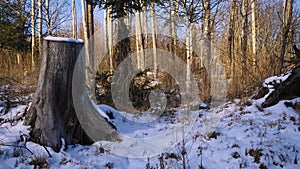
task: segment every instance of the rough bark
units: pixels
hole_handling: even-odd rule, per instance
[[[84,143],[91,143],[90,139],[84,135],[77,118],[74,108],[72,96],[72,79],[74,67],[78,56],[84,44],[80,43],[60,42],[44,40],[43,43],[43,53],[39,78],[34,100],[28,113],[26,116],[25,124],[33,126],[32,127],[31,135],[34,140],[40,144],[52,147],[55,151],[59,151],[61,147],[61,138],[64,138],[66,144]]]
[[[280,58],[280,73],[282,73],[284,66],[284,62],[285,56],[287,52],[286,48],[287,48],[288,43],[288,39],[290,31],[291,31],[292,19],[293,4],[293,0],[284,0],[283,11],[282,25],[281,40]]]

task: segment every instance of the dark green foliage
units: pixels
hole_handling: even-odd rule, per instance
[[[27,50],[29,46],[29,41],[28,43],[27,38],[29,34],[28,29],[29,31],[29,18],[30,14],[26,9],[26,3],[21,0],[14,1],[2,0],[4,1],[0,1],[0,48],[8,48],[13,49],[19,51],[23,51]]]
[[[163,0],[141,0],[143,1],[137,0],[124,0],[120,1],[114,0],[107,0],[106,3],[102,0],[98,0],[97,3],[98,4],[100,8],[104,8],[105,9],[109,7],[112,7],[112,14],[113,18],[118,18],[126,16],[129,13],[134,13],[135,10],[137,10],[141,11],[143,6],[149,6],[151,3],[153,1],[158,4],[163,5]]]

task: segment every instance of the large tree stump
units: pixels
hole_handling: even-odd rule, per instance
[[[43,50],[39,78],[34,100],[25,119],[25,124],[32,126],[31,136],[33,140],[43,145],[52,147],[55,151],[59,151],[61,147],[61,139],[63,138],[66,144],[74,144],[78,143],[83,144],[88,144],[93,142],[85,133],[82,129],[75,112],[72,96],[72,81],[74,68],[78,57],[83,47],[83,42],[67,39],[61,39],[49,38],[43,40]],[[81,83],[85,83],[84,79]],[[84,65],[82,69],[84,70]]]

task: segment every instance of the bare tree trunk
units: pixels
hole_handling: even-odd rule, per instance
[[[47,35],[49,36],[50,35],[51,37],[52,33],[52,23],[50,22],[52,22],[50,17],[49,4],[49,0],[45,0],[45,11],[46,15],[47,29]]]
[[[103,20],[104,34],[104,39],[105,49],[105,53],[108,53],[109,54],[108,40],[107,31],[107,19],[108,21],[107,15],[107,11],[108,11],[106,7],[104,10]],[[106,0],[104,0],[104,3],[106,3]]]
[[[136,12],[136,35],[137,41],[136,39],[137,45],[136,43],[137,50],[137,54],[138,66],[139,70],[140,68],[143,72],[145,63],[144,55],[143,40],[142,33],[141,16],[140,12],[137,9]]]
[[[210,13],[211,9],[210,0],[205,0],[204,3],[204,37],[208,39],[209,40],[211,40],[211,28],[210,30],[211,26],[211,11]]]
[[[236,95],[235,91],[236,91],[236,85],[235,80],[236,76],[235,63],[235,55],[234,51],[235,41],[235,28],[236,16],[237,4],[236,0],[233,0],[232,3],[230,18],[229,29],[229,34],[228,39],[229,43],[228,54],[230,62],[229,64],[230,68],[230,78],[232,82],[233,85],[235,85],[235,87],[232,88],[234,88],[233,91],[232,90],[234,96]]]
[[[172,54],[176,55],[176,47],[177,43],[176,41],[177,37],[176,32],[176,27],[175,20],[176,14],[178,10],[178,3],[175,2],[177,1],[171,1],[171,34],[172,42],[171,46],[172,46],[171,48]]]
[[[135,36],[136,50],[136,54],[137,68],[139,69],[141,68],[140,57],[141,57],[139,53],[139,37],[138,28],[139,30],[138,25],[138,18],[139,14],[137,10],[135,13]]]
[[[31,28],[32,28],[31,31],[32,29],[31,42],[32,40],[31,49],[31,66],[34,71],[35,69],[35,23],[36,25],[35,18],[35,0],[32,0],[31,3]]]
[[[242,0],[242,24],[241,39],[242,57],[242,87],[245,88],[246,86],[246,76],[247,66],[246,62],[247,58],[247,47],[248,41],[247,37],[248,33],[248,0]]]
[[[186,30],[187,28],[186,37],[186,52],[187,56],[186,54],[187,61],[186,70],[187,68],[186,73],[187,92],[188,90],[189,92],[190,85],[191,75],[191,71],[190,67],[191,63],[190,64],[191,56],[191,52],[190,54],[191,50],[190,48],[191,46],[190,42],[191,36],[191,27],[190,23],[191,24],[187,18],[186,23]]]
[[[83,25],[84,39],[85,44],[84,42],[85,51],[86,61],[87,66],[88,65],[90,65],[89,47],[89,41],[88,37],[89,37],[88,31],[87,18],[87,14],[85,8],[86,10],[85,0],[81,0],[82,10],[82,21]]]
[[[72,9],[73,23],[73,38],[76,39],[77,39],[78,35],[77,37],[77,18],[76,5],[75,0],[72,0]]]
[[[94,32],[94,23],[93,6],[92,1],[88,0],[86,1],[87,5],[87,18],[88,28],[89,30],[88,29],[89,36],[87,37],[91,38],[93,36]]]
[[[280,56],[280,73],[283,73],[284,63],[284,59],[286,54],[286,50],[288,41],[289,34],[291,30],[292,20],[293,2],[293,0],[284,0],[283,12],[282,31],[281,43]]]
[[[156,80],[157,74],[157,54],[156,39],[156,32],[155,28],[156,30],[155,23],[155,5],[153,0],[152,0],[151,5],[151,12],[152,18],[151,16],[152,23],[151,21],[152,27],[152,39],[153,49],[153,53],[154,69],[154,77]]]
[[[252,53],[253,57],[252,60],[253,64],[253,68],[254,72],[256,72],[256,68],[257,64],[256,65],[257,59],[257,51],[256,46],[257,42],[256,35],[256,2],[255,0],[251,0],[252,18],[252,25],[251,23],[252,29]]]
[[[43,4],[43,0],[38,0],[39,12],[39,25],[38,29],[39,45],[39,56],[41,56],[42,50],[42,25],[43,17],[42,12]]]
[[[113,18],[112,13],[112,8],[111,5],[108,9],[108,15],[109,13],[108,20],[108,42],[109,52],[110,68],[110,73],[112,74],[114,70],[113,63],[113,23],[112,16]]]
[[[143,48],[146,48],[148,39],[148,33],[147,35],[148,30],[147,17],[147,7],[145,4],[142,9],[141,16],[142,30],[142,34],[143,40],[142,42]]]

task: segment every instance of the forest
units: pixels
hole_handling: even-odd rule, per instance
[[[120,1],[111,0],[0,0],[0,168],[162,168],[298,168],[300,157],[300,102],[300,1],[294,0],[127,0]]]

